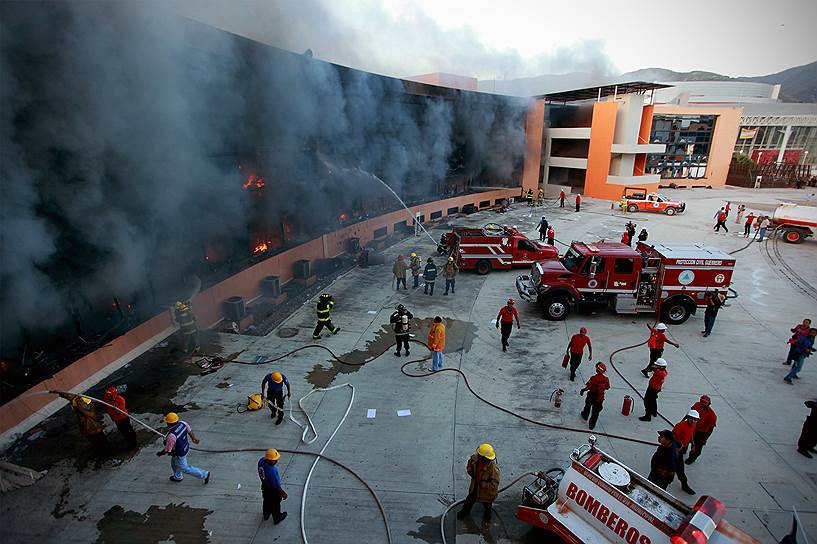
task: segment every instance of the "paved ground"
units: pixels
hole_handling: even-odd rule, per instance
[[[415,380],[403,376],[398,369],[405,359],[388,354],[360,368],[337,367],[318,350],[305,350],[272,366],[229,366],[202,378],[171,346],[158,347],[111,379],[128,383],[134,411],[156,426],[163,411],[177,408],[202,438],[201,447],[321,449],[349,404],[349,388],[313,395],[305,404],[321,435],[311,447],[299,444],[300,429],[291,422],[275,427],[265,412],[236,414],[235,406],[257,389],[264,374],[276,367],[288,376],[296,399],[318,385],[352,383],[356,393],[349,417],[325,452],[359,472],[376,490],[385,505],[395,542],[439,542],[438,523],[445,504],[468,491],[464,462],[480,442],[495,444],[504,482],[526,471],[566,465],[570,453],[587,435],[554,431],[526,424],[477,402],[453,373]],[[740,252],[733,286],[739,294],[719,316],[712,337],[701,338],[702,314],[669,331],[682,348],[667,347],[670,374],[659,407],[671,420],[678,420],[702,392],[710,394],[720,423],[698,463],[686,469],[693,489],[722,499],[729,506],[728,519],[764,542],[777,542],[788,528],[792,506],[800,512],[810,535],[817,535],[817,461],[799,456],[793,448],[807,412],[802,402],[817,391],[817,374],[811,361],[793,387],[782,382],[788,329],[808,315],[817,318],[815,300],[793,285],[757,243]],[[88,464],[71,415],[63,410],[41,426],[46,435],[15,445],[8,458],[50,472],[35,486],[2,496],[2,529],[9,542],[299,542],[298,509],[311,458],[284,454],[281,465],[290,517],[279,526],[261,522],[260,497],[255,469],[259,453],[191,454],[191,462],[214,473],[209,486],[189,477],[179,484],[170,483],[167,458],[157,459],[158,439],[141,432],[142,448],[118,466]],[[449,324],[446,364],[466,371],[476,389],[497,403],[542,421],[582,427],[580,382],[570,383],[559,363],[569,335],[581,326],[588,326],[597,359],[605,359],[615,348],[644,340],[649,316],[635,318],[608,313],[574,314],[564,323],[544,322],[535,306],[520,303],[522,329],[511,336],[511,350],[503,355],[493,320],[507,296],[515,296],[515,272],[459,275],[456,295],[423,296],[422,290],[392,291],[389,264],[347,273],[330,287],[338,303],[332,317],[344,330],[319,342],[342,356],[360,360],[389,347],[388,317],[397,303],[406,304],[419,320],[415,332],[424,339],[432,316],[442,315]],[[746,245],[738,235],[712,233],[712,214],[727,199],[770,211],[779,199],[802,198],[802,192],[727,190],[666,191],[688,202],[687,212],[677,217],[642,214],[625,217],[610,210],[609,202],[589,202],[581,213],[549,207],[545,211],[560,240],[618,238],[628,218],[649,229],[651,241],[701,241],[731,252]],[[385,542],[384,527],[371,496],[346,472],[321,462],[311,479],[304,526],[311,543]],[[264,338],[217,334],[207,350],[226,354],[246,349],[238,358],[249,362],[259,355],[278,355],[311,342],[315,306],[309,303]],[[544,542],[548,539],[514,519],[519,487],[501,496],[491,528],[449,520],[449,542]],[[612,388],[597,430],[654,439],[662,423],[639,423],[640,404],[629,418],[619,414],[623,395],[634,393],[611,371]],[[781,246],[781,254],[811,285],[817,285],[817,241]],[[634,468],[646,473],[653,447],[602,439],[600,445]],[[537,219],[520,207],[504,217],[488,211],[455,222],[476,225],[499,220],[531,231]],[[639,373],[646,356],[646,347],[620,354],[618,367],[642,390],[646,383]],[[433,246],[427,238],[408,239],[387,251],[388,260],[413,250],[428,257]],[[567,391],[560,410],[547,399],[556,387]],[[668,490],[683,500],[694,502],[675,482]],[[294,338],[278,336],[285,327],[298,329]],[[580,369],[582,381],[593,371],[587,363]],[[397,417],[396,411],[410,409],[411,417]],[[375,419],[366,418],[368,408],[378,410]],[[418,345],[411,354],[424,355]]]

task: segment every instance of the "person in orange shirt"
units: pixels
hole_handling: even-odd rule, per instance
[[[654,328],[647,326],[650,331],[650,336],[647,342],[649,350],[649,364],[641,371],[644,377],[648,378],[649,374],[653,369],[652,365],[656,360],[662,356],[665,343],[669,343],[679,349],[679,344],[666,338],[666,334],[667,326],[663,323],[658,323]]]
[[[589,379],[584,388],[579,391],[582,396],[586,390],[588,393],[585,403],[585,407],[581,413],[581,417],[586,420],[590,417],[589,422],[589,427],[591,430],[595,427],[599,414],[602,410],[606,390],[610,389],[610,383],[606,373],[607,367],[601,362],[596,363],[596,374]]]
[[[575,381],[575,373],[581,363],[585,346],[588,346],[589,358],[592,359],[592,344],[588,335],[586,327],[581,327],[579,333],[572,336],[567,349],[567,353],[569,354],[570,372],[570,381]]]
[[[443,368],[443,351],[445,347],[445,326],[441,317],[440,316],[436,316],[428,334],[428,344],[432,351],[432,371],[435,372]]]
[[[137,438],[129,417],[125,399],[119,392],[118,388],[114,386],[109,386],[105,392],[104,401],[117,408],[105,407],[107,412],[125,440],[127,449],[131,449],[137,447]]]
[[[684,470],[684,463],[681,462],[693,438],[700,415],[695,409],[690,409],[684,419],[673,428],[673,433],[680,446],[678,464],[676,468],[676,473],[684,491],[689,494],[694,495],[695,491],[689,486]]]
[[[659,358],[653,363],[654,369],[653,377],[651,377],[646,391],[644,395],[644,401],[645,415],[639,418],[639,420],[647,422],[654,416],[658,416],[657,401],[658,395],[662,389],[665,380],[668,373],[666,369],[667,363],[663,358]]]
[[[711,398],[707,395],[702,395],[699,401],[692,406],[692,410],[697,411],[700,416],[695,428],[692,438],[692,443],[689,458],[684,462],[690,466],[700,455],[703,447],[712,433],[717,423],[717,417],[715,413],[711,408]]]

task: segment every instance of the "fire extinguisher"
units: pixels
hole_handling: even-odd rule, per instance
[[[623,401],[621,413],[625,416],[629,416],[632,408],[633,400],[629,395],[625,395]]]
[[[553,402],[554,403],[554,407],[559,408],[561,407],[561,399],[564,393],[564,390],[560,388],[560,389],[553,390],[555,391],[551,394],[550,398]],[[554,398],[555,395],[555,400]]]

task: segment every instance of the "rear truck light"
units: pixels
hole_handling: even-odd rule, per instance
[[[702,496],[694,506],[690,514],[679,527],[670,540],[672,544],[705,544],[714,532],[718,524],[724,516],[726,509],[725,505],[717,499],[707,496]]]

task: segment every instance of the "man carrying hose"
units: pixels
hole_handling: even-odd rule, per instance
[[[275,449],[266,449],[265,455],[258,462],[258,474],[261,481],[261,485],[263,501],[263,519],[267,521],[272,514],[274,524],[277,525],[287,517],[287,513],[281,511],[281,502],[288,497],[287,493],[282,489],[280,475],[276,465],[280,458],[280,453]]]
[[[280,372],[276,371],[266,375],[262,381],[261,388],[262,403],[265,398],[271,413],[270,418],[276,418],[275,425],[281,424],[284,416],[284,399],[283,390],[285,385],[287,390],[287,397],[291,399],[291,387],[285,375]]]
[[[468,460],[466,470],[471,479],[468,494],[463,503],[461,511],[457,514],[457,518],[462,519],[468,516],[475,502],[481,502],[484,508],[483,517],[483,522],[488,522],[491,518],[492,505],[498,494],[500,479],[500,471],[496,462],[496,454],[491,444],[486,443],[479,446],[476,451]]]
[[[107,412],[125,440],[126,444],[126,449],[131,449],[137,447],[137,439],[136,434],[132,426],[124,398],[115,386],[111,386],[106,389],[104,399],[109,404],[118,408],[118,410],[110,407],[106,407]]]
[[[646,379],[650,376],[647,374],[653,370],[652,366],[655,361],[662,356],[665,343],[669,343],[679,349],[679,344],[666,338],[666,334],[667,326],[663,323],[658,323],[654,328],[647,326],[650,331],[650,336],[647,342],[649,350],[649,360],[648,365],[640,371]]]
[[[92,451],[95,457],[104,458],[110,453],[109,445],[104,430],[103,416],[97,412],[95,403],[89,398],[84,396],[68,393],[58,393],[58,395],[69,402],[77,418],[80,432],[91,444]]]
[[[200,442],[198,438],[193,432],[189,424],[181,420],[176,413],[170,412],[164,416],[163,420],[167,425],[168,433],[165,437],[165,448],[155,454],[160,457],[169,454],[171,455],[171,466],[174,474],[168,479],[173,482],[181,482],[183,478],[183,472],[204,480],[205,485],[209,483],[211,472],[190,465],[187,458],[190,447],[188,443],[191,439],[195,445]]]

